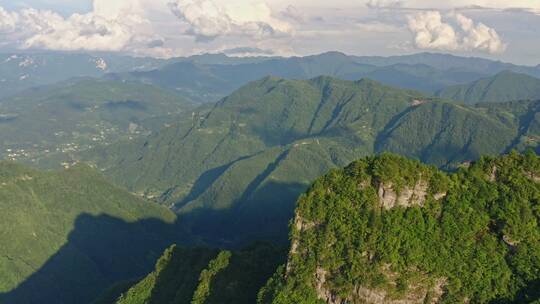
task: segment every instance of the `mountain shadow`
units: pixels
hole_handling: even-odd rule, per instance
[[[216,245],[221,248],[236,249],[249,245],[254,241],[265,241],[278,244],[286,244],[288,240],[288,223],[293,218],[296,198],[307,189],[308,185],[301,183],[287,183],[274,181],[263,182],[256,189],[252,189],[250,197],[242,196],[231,208],[219,209],[212,209],[208,207],[199,207],[179,216],[183,228],[191,235],[195,235],[206,244]]]
[[[134,222],[127,222],[117,218],[106,215],[93,216],[88,214],[83,214],[78,217],[65,245],[38,270],[12,291],[0,295],[0,304],[23,304],[46,303],[66,304],[73,303],[89,303],[94,300],[106,289],[116,282],[128,280],[142,277],[151,271],[156,261],[165,249],[173,243],[187,244],[187,240],[177,223],[170,224],[156,219],[146,219]]]
[[[253,190],[251,196],[232,209],[215,210],[208,208],[200,208],[185,214],[180,214],[175,222],[169,223],[159,219],[152,218],[131,222],[105,214],[96,216],[84,213],[76,218],[73,229],[69,234],[65,243],[45,264],[14,289],[6,293],[0,294],[0,304],[39,304],[44,303],[67,304],[82,304],[91,303],[111,287],[120,285],[124,291],[152,271],[156,262],[166,248],[173,244],[191,248],[197,246],[218,245],[223,248],[238,249],[249,244],[254,240],[264,240],[282,244],[287,242],[288,221],[292,218],[295,198],[307,188],[304,184],[268,182]]]

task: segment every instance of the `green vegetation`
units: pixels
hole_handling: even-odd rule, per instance
[[[231,252],[227,251],[222,251],[216,258],[209,263],[208,268],[203,270],[200,275],[199,284],[195,290],[191,304],[204,304],[210,294],[211,287],[212,281],[217,274],[221,271],[229,266],[229,261],[231,256]]]
[[[308,80],[287,80],[271,76],[252,82],[214,104],[205,104],[194,110],[186,95],[202,102],[224,95],[255,77],[272,74],[301,79],[327,74],[349,80],[367,76],[398,86],[428,91],[485,76],[504,67],[534,75],[535,69],[483,62],[468,67],[468,60],[453,58],[451,64],[432,54],[387,59],[351,57],[334,52],[305,58],[233,58],[211,55],[171,60],[174,64],[164,67],[164,60],[122,60],[109,71],[131,70],[140,61],[151,71],[108,75],[106,80],[78,79],[21,93],[0,101],[0,156],[45,167],[61,164],[68,170],[41,172],[11,163],[0,163],[0,303],[88,303],[98,297],[97,304],[176,303],[214,304],[351,302],[356,304],[371,298],[420,303],[526,303],[538,301],[540,275],[539,188],[540,162],[534,154],[479,158],[515,150],[537,149],[540,138],[540,101],[501,101],[538,98],[538,79],[508,72],[464,86],[443,90],[439,95],[473,104],[465,105],[426,96],[419,92],[386,86],[372,80],[345,81],[323,76]],[[288,220],[293,216],[289,261],[283,266],[285,254],[275,246],[260,243],[235,251],[252,240],[285,241]],[[78,160],[91,161],[112,180],[136,195],[115,186]],[[212,245],[232,250],[169,247],[151,270],[158,256],[173,242],[183,246]],[[302,196],[294,215],[295,200],[318,176],[329,171]],[[384,153],[388,151],[423,161],[432,166]],[[362,156],[382,153],[337,170]],[[94,76],[96,65],[80,74]],[[440,172],[437,167],[457,171],[451,174]],[[124,80],[144,80],[145,85]],[[481,159],[468,168],[468,162]],[[166,205],[168,209],[143,198]]]
[[[344,166],[354,160],[367,155],[388,151],[401,154],[440,167],[453,169],[464,162],[478,159],[482,155],[497,155],[516,149],[536,148],[540,139],[540,126],[537,122],[538,101],[529,101],[468,106],[429,98],[418,92],[392,88],[367,79],[353,82],[321,77],[306,81],[268,77],[244,87],[213,106],[204,106],[182,118],[175,124],[147,138],[125,144],[112,145],[102,150],[89,151],[82,159],[93,160],[116,182],[135,192],[171,207],[182,215],[182,223],[195,235],[212,244],[228,246],[255,239],[285,240],[287,221],[292,217],[295,199],[316,178],[333,168]]]
[[[113,180],[128,187],[133,192],[163,199],[165,203],[186,216],[183,220],[195,234],[201,235],[211,242],[222,240],[237,243],[249,238],[284,239],[286,223],[292,215],[295,198],[311,181],[331,168],[344,165],[357,158],[372,152],[376,134],[395,116],[410,107],[414,100],[423,98],[420,93],[387,87],[370,80],[351,82],[321,77],[309,81],[287,80],[268,77],[245,87],[212,107],[204,107],[196,114],[148,138],[125,145],[114,145],[103,151],[93,151],[87,158],[105,156],[97,162]],[[278,233],[275,227],[283,227]]]
[[[390,58],[381,58],[377,60],[367,57],[356,57],[337,52],[328,52],[311,56],[287,58],[276,57],[263,59],[259,58],[253,58],[233,59],[217,55],[213,58],[191,58],[187,60],[180,60],[156,70],[140,72],[120,73],[114,78],[153,84],[157,86],[173,89],[184,95],[196,100],[213,101],[230,94],[245,84],[270,75],[290,79],[308,79],[320,76],[329,76],[347,80],[357,80],[363,78],[370,78],[396,87],[419,90],[431,93],[449,86],[456,85],[486,77],[505,69],[519,70],[532,75],[540,75],[538,69],[501,64],[493,62],[487,68],[484,62],[477,64],[464,64],[465,58],[456,58],[453,63],[460,68],[436,64],[426,65],[420,53],[416,59],[407,56]],[[446,56],[442,55],[429,63],[446,60]],[[480,58],[473,61],[482,61]]]
[[[171,303],[189,303],[198,283],[198,275],[218,253],[217,250],[203,249],[185,249],[173,246],[166,250],[156,264],[155,271],[150,274],[135,285],[113,302],[118,304]],[[97,302],[98,303],[110,303],[112,302]]]
[[[376,303],[406,300],[410,303],[531,303],[540,299],[540,183],[540,158],[533,153],[522,155],[513,153],[499,158],[484,158],[449,175],[419,162],[388,154],[357,161],[342,170],[334,170],[316,181],[299,200],[295,219],[291,226],[292,245],[286,269],[280,268],[259,294],[259,303],[324,303],[330,300],[334,303]],[[395,206],[388,207],[388,202],[397,202]]]
[[[165,247],[180,240],[181,232],[175,224],[176,216],[168,209],[148,202],[112,185],[92,169],[80,164],[61,172],[42,172],[9,162],[1,162],[0,170],[0,303],[73,303],[78,302],[87,303],[115,282],[139,277],[146,274]]]
[[[209,249],[186,249],[175,246],[170,247],[157,262],[155,271],[127,290],[115,286],[94,304],[130,304],[149,303],[172,304],[196,303],[203,304],[246,304],[255,303],[258,290],[262,287],[269,276],[274,272],[278,265],[284,262],[285,252],[279,248],[269,244],[258,243],[241,250],[232,252]]]
[[[481,79],[473,82],[469,84],[453,86],[444,89],[437,92],[437,96],[444,98],[465,102],[471,104],[482,102],[500,102],[521,100],[534,99],[540,99],[540,79],[523,74],[504,71],[492,77]]]
[[[71,163],[71,155],[98,145],[106,145],[121,140],[128,140],[147,135],[151,132],[158,130],[175,119],[176,115],[190,108],[191,104],[188,100],[166,90],[142,84],[85,79],[66,82],[54,86],[31,90],[0,102],[0,157],[11,160],[18,160],[45,166],[41,159],[54,157],[56,162]]]

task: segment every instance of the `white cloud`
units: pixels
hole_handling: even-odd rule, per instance
[[[261,39],[285,35],[289,35],[293,29],[288,23],[273,16],[271,8],[263,1],[227,0],[178,0],[169,3],[170,9],[178,18],[184,22],[187,27],[184,33],[194,36],[199,40],[206,41],[214,39],[220,36],[247,36],[256,39]]]
[[[0,33],[3,33],[10,32],[14,31],[17,23],[17,15],[11,14],[12,13],[6,11],[4,8],[0,7]]]
[[[409,28],[414,36],[414,44],[417,48],[424,49],[431,49],[449,51],[481,51],[493,54],[502,52],[506,49],[506,45],[502,41],[497,32],[493,29],[480,22],[476,23],[471,19],[459,13],[453,12],[443,16],[439,11],[426,11],[407,16]]]
[[[5,43],[11,43],[20,48],[36,48],[73,51],[78,50],[109,51],[131,51],[136,52],[148,48],[147,45],[160,38],[152,31],[150,21],[144,17],[144,11],[138,0],[131,1],[117,0],[94,0],[92,12],[84,14],[73,14],[67,17],[49,10],[38,10],[30,8],[26,8],[19,11],[9,12],[0,7],[0,34]]]

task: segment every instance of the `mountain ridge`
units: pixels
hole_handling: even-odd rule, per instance
[[[211,243],[216,242],[229,245],[260,237],[274,240],[285,235],[285,222],[291,217],[295,198],[318,176],[332,168],[344,166],[355,159],[371,154],[388,151],[398,153],[449,169],[456,168],[460,163],[477,159],[481,154],[496,155],[515,149],[537,148],[539,139],[536,126],[537,101],[468,106],[425,96],[419,92],[392,88],[371,80],[347,81],[325,76],[307,80],[286,80],[270,76],[251,83],[213,105],[204,105],[174,125],[146,138],[124,145],[115,145],[83,155],[82,159],[93,161],[114,181],[139,194],[165,204],[180,214],[189,230]],[[226,232],[220,226],[229,227]]]
[[[500,102],[533,99],[540,99],[540,79],[524,74],[516,73],[509,71],[504,71],[488,78],[484,78],[468,84],[448,87],[437,92],[436,95],[442,98],[446,98],[464,102],[470,104],[484,102]]]

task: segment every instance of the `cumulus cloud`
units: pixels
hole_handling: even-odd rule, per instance
[[[493,29],[480,22],[476,23],[471,19],[459,13],[454,12],[444,15],[437,11],[427,11],[408,16],[408,25],[410,30],[414,36],[414,44],[417,48],[424,49],[432,49],[450,51],[481,51],[489,53],[502,53],[506,48],[506,44],[503,43],[497,32]]]
[[[177,0],[169,3],[170,9],[178,18],[184,22],[187,27],[184,33],[194,36],[200,41],[207,41],[212,40],[220,36],[247,36],[256,39],[260,39],[281,36],[290,34],[292,30],[288,23],[273,16],[272,11],[265,1],[225,0]]]
[[[147,48],[154,41],[161,39],[151,31],[150,23],[144,16],[144,11],[138,1],[110,0],[94,0],[92,12],[84,14],[73,14],[67,17],[49,10],[39,10],[28,8],[17,11],[9,12],[0,7],[0,35],[5,44],[10,43],[16,47],[29,49],[36,48],[73,51],[78,50],[111,51],[135,51],[141,48]]]

